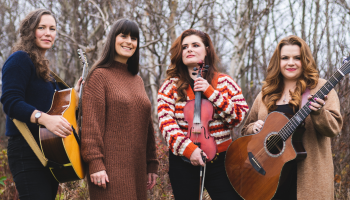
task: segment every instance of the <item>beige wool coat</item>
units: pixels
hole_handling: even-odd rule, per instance
[[[338,97],[335,91],[331,90],[326,101],[326,104],[317,113],[313,111],[311,113],[305,120],[305,126],[306,130],[303,136],[303,144],[308,156],[303,160],[298,161],[297,168],[297,196],[298,200],[330,200],[334,199],[334,171],[331,147],[331,138],[339,134],[342,127],[342,117],[340,111],[340,105]],[[267,108],[262,101],[262,94],[260,91],[254,102],[241,133],[243,135],[253,134],[253,124],[258,120],[265,120],[268,114]],[[323,79],[319,79],[318,84],[315,89],[311,89],[310,94],[315,94],[327,81]]]

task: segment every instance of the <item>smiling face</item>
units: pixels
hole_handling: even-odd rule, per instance
[[[285,81],[297,81],[297,80],[301,75],[303,71],[302,67],[301,58],[300,47],[297,45],[286,45],[281,48],[281,52],[280,69]]]
[[[127,34],[120,33],[120,34],[116,36],[115,48],[117,54],[115,60],[122,63],[126,63],[128,59],[129,58],[135,53],[137,46],[137,38],[132,36],[129,35],[131,34],[125,35]]]
[[[206,52],[206,48],[200,37],[199,37],[196,35],[192,35],[185,37],[182,42],[182,50],[183,48],[182,55],[182,60],[185,65],[190,68],[192,68],[199,65],[196,64],[201,60],[204,61],[204,59],[207,53]]]
[[[55,38],[56,34],[56,22],[54,18],[50,15],[43,15],[42,14],[41,19],[35,31],[35,42],[37,46],[41,49],[44,54],[45,54],[46,50],[50,49],[54,43]]]

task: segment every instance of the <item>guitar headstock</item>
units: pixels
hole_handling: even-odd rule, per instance
[[[350,56],[346,58],[344,57],[345,59],[343,60],[343,64],[339,70],[345,75],[349,73],[350,73]]]
[[[82,51],[82,49],[78,49],[78,51],[77,49],[79,57],[82,62],[82,64],[87,66],[88,65],[86,57],[85,52]]]
[[[85,71],[88,71],[84,69],[88,67],[88,63],[87,61],[85,52],[82,51],[82,49],[79,49],[77,50],[78,52],[79,57],[82,62],[83,66],[83,79],[85,76]]]

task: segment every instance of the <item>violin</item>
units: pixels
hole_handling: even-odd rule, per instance
[[[212,104],[209,100],[203,99],[201,98],[202,92],[200,91],[195,91],[195,100],[191,100],[187,102],[184,108],[184,118],[186,122],[187,120],[188,126],[188,131],[186,137],[188,138],[203,151],[207,156],[206,162],[210,162],[216,157],[217,153],[217,146],[214,138],[210,136],[209,128],[209,124],[213,119],[214,112],[214,108]],[[196,64],[200,65],[198,70],[195,66],[194,71],[198,71],[198,73],[194,72],[192,74],[198,77],[202,77],[202,73],[207,71],[210,65],[205,65],[203,61],[200,61]],[[184,161],[190,162],[186,157]]]
[[[195,99],[187,102],[184,108],[184,118],[188,125],[188,131],[186,137],[188,138],[196,145],[201,149],[201,156],[204,163],[212,161],[216,157],[217,153],[217,146],[214,138],[210,136],[209,127],[209,123],[213,120],[214,110],[212,103],[208,100],[201,98],[202,92],[200,91],[195,91]],[[205,174],[206,168],[206,163],[204,167],[200,166],[200,173],[199,196],[199,200],[202,200],[203,195]],[[197,75],[197,78],[202,77],[202,73],[208,71],[209,66],[205,65],[203,61],[200,61],[196,64],[200,65],[198,70],[195,66],[194,71],[200,70],[198,72],[198,75],[195,71],[191,74]],[[182,157],[186,162],[190,162],[186,157]],[[204,156],[203,151],[207,156],[207,158]]]

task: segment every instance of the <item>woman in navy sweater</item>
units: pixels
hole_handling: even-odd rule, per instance
[[[26,123],[35,139],[39,144],[39,131],[38,124],[43,125],[53,133],[61,137],[65,137],[70,134],[72,130],[68,121],[61,116],[51,116],[45,113],[50,109],[54,92],[59,89],[55,81],[50,75],[49,63],[45,56],[45,52],[53,46],[56,34],[56,20],[50,11],[45,9],[39,9],[29,13],[21,23],[19,28],[20,34],[20,38],[13,48],[13,53],[6,61],[2,69],[2,92],[1,101],[4,111],[7,115],[6,128],[6,134],[9,138],[8,143],[8,154],[9,166],[21,200],[30,199],[40,200],[55,199],[58,187],[58,183],[48,169],[43,166],[14,124],[11,119],[16,119]],[[78,92],[81,80],[80,78],[75,88]]]

